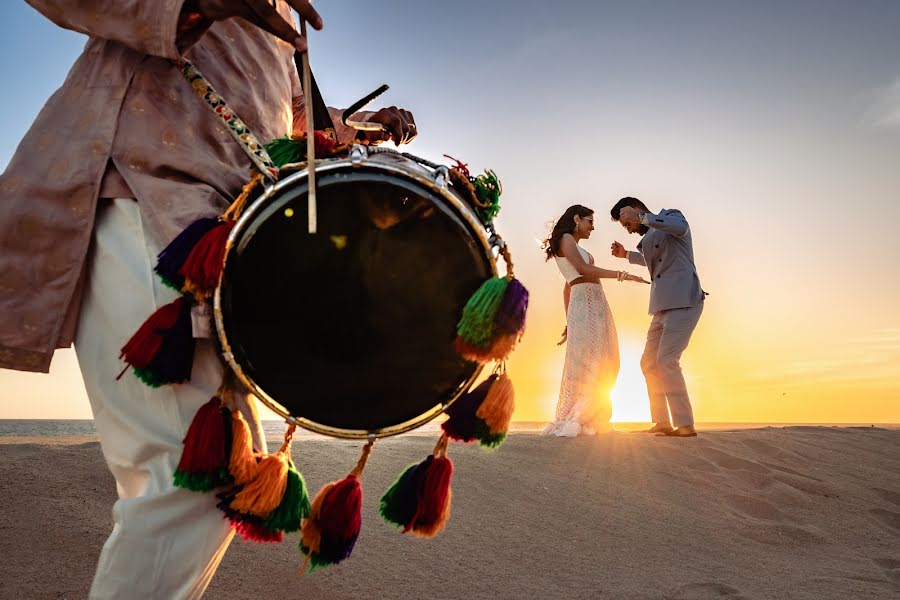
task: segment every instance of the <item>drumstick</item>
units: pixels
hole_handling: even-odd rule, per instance
[[[313,105],[311,80],[308,53],[309,40],[307,36],[306,23],[301,16],[300,22],[301,28],[301,34],[307,41],[307,51],[302,54],[302,85],[304,97],[306,124],[307,158],[308,186],[308,232],[313,235],[317,230],[315,162]]]

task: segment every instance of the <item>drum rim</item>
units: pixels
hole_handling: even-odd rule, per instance
[[[405,422],[373,430],[347,429],[329,426],[301,417],[295,417],[257,385],[243,370],[233,354],[225,329],[221,300],[221,290],[224,274],[224,269],[213,295],[213,312],[218,341],[223,359],[239,381],[267,407],[287,422],[313,432],[332,437],[347,439],[375,439],[397,435],[413,430],[426,424],[441,414],[464,393],[469,389],[482,373],[484,365],[478,364],[470,377],[457,388],[448,400],[436,404],[430,409],[418,416]],[[450,182],[436,171],[437,177],[429,177],[420,172],[408,171],[395,165],[381,161],[367,161],[357,165],[349,158],[317,162],[315,174],[347,168],[367,170],[374,169],[401,177],[423,186],[442,197],[467,225],[480,244],[488,261],[491,276],[498,276],[497,261],[489,231],[465,202],[451,192]],[[293,183],[308,179],[308,168],[302,168],[273,184],[266,186],[263,192],[244,212],[235,224],[227,240],[223,259],[226,263],[242,232],[264,206],[268,200]],[[293,165],[285,165],[282,169],[288,169]]]

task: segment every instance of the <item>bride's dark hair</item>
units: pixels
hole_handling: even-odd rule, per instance
[[[582,218],[590,216],[594,214],[593,210],[581,205],[571,205],[555,223],[549,236],[543,242],[541,248],[545,251],[547,260],[559,255],[561,238],[566,233],[572,233],[575,228],[575,222],[574,218],[576,215]]]

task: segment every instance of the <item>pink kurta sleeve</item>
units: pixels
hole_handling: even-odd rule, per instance
[[[175,43],[179,17],[185,0],[25,0],[33,7],[49,19],[61,27],[85,34],[89,37],[116,41],[141,53],[174,59],[181,55]]]

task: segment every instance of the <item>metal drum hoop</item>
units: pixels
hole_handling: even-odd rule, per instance
[[[349,168],[387,173],[417,184],[439,195],[458,218],[463,221],[483,249],[489,263],[492,277],[497,275],[497,262],[498,238],[485,228],[472,209],[452,191],[445,166],[439,166],[429,171],[420,163],[404,156],[404,160],[416,165],[415,169],[401,167],[402,162],[396,159],[397,153],[388,154],[393,160],[372,160],[364,146],[354,146],[348,158],[323,160],[316,163],[316,175]],[[469,389],[481,373],[483,367],[479,365],[468,379],[459,386],[448,400],[439,403],[421,415],[402,423],[368,431],[337,428],[292,415],[248,377],[234,356],[224,322],[221,300],[221,278],[213,297],[214,319],[222,357],[239,381],[273,412],[284,418],[286,422],[323,435],[348,439],[372,439],[396,435],[416,429],[442,414],[447,407]],[[242,232],[258,213],[266,208],[268,200],[309,177],[304,163],[283,166],[281,171],[298,170],[273,184],[266,186],[262,194],[246,209],[233,228],[226,243],[225,261],[227,261]]]

